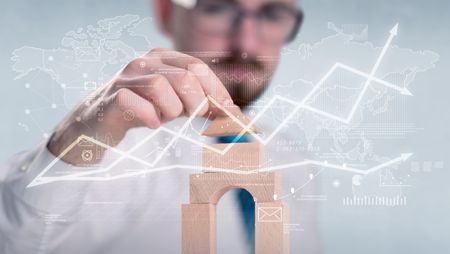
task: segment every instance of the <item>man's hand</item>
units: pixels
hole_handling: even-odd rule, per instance
[[[162,124],[183,115],[191,115],[205,99],[207,95],[211,96],[224,106],[233,106],[233,101],[226,89],[219,79],[206,64],[199,59],[179,52],[165,49],[153,49],[149,53],[130,62],[112,80],[95,92],[95,94],[81,104],[59,125],[48,144],[48,148],[55,156],[59,156],[61,152],[81,135],[93,136],[97,134],[110,134],[116,142],[120,142],[130,128],[145,126],[153,129],[157,128]],[[75,165],[87,164],[82,159],[81,150],[76,147],[60,159]],[[214,116],[221,113],[209,103],[197,111],[199,116]],[[91,163],[94,163],[102,158],[94,158]],[[128,118],[126,114],[131,114]]]

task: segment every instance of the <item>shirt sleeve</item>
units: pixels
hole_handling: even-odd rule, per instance
[[[40,185],[29,187],[29,184],[51,163],[57,160],[52,169],[63,170],[72,166],[59,160],[52,154],[48,150],[46,146],[47,141],[43,143],[31,150],[14,155],[0,166],[0,253],[39,253],[47,248],[50,229],[55,230],[54,220],[62,220],[76,214],[76,210],[83,198],[83,195],[73,195],[74,191],[78,194],[85,193],[85,184],[81,183],[65,185],[64,181]]]
[[[70,171],[75,172],[81,169],[56,158],[47,148],[47,140],[34,149],[26,152],[19,153],[8,160],[2,167],[2,172],[0,175],[0,185],[3,190],[10,193],[14,199],[9,202],[19,202],[32,208],[44,212],[66,211],[76,206],[78,202],[74,202],[75,200],[69,196],[69,192],[73,196],[74,188],[79,189],[78,194],[87,186],[83,183],[69,184],[65,181],[51,182],[45,184],[29,185],[40,179],[39,176],[45,179],[45,174],[41,175],[44,170],[49,174],[52,172],[65,172]],[[70,192],[66,191],[70,185]],[[58,199],[58,203],[53,202]]]

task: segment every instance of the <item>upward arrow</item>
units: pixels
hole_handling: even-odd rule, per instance
[[[401,156],[402,160],[405,161],[410,158],[413,154],[414,153],[402,153]]]
[[[395,36],[397,35],[398,31],[398,23],[389,31],[390,35],[384,46],[373,67],[364,85],[362,90],[357,99],[355,105],[359,105],[360,102],[365,93],[373,79],[375,74],[391,43]],[[356,111],[356,106],[354,106],[351,110],[351,111],[347,119],[347,120],[351,119]],[[409,94],[411,93],[410,92],[406,90],[402,93]]]
[[[390,30],[390,40],[392,40],[391,38],[392,38],[398,35],[398,28],[399,24],[398,23]],[[414,96],[413,95],[405,86],[401,92],[401,94],[410,96]]]
[[[398,24],[399,26],[398,22],[390,31],[390,34],[396,36],[398,33]]]
[[[398,22],[390,31],[390,35],[381,52],[370,74],[370,76],[376,75],[375,74],[386,52],[395,36],[398,34]],[[371,78],[370,77],[368,80],[369,84],[371,80]]]

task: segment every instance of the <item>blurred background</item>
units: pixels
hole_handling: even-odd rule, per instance
[[[407,197],[406,205],[390,207],[350,206],[344,203],[344,198],[355,193],[355,183],[350,183],[348,188],[336,188],[338,179],[343,185],[349,179],[332,172],[319,178],[322,193],[327,194],[327,201],[321,202],[319,218],[323,248],[328,253],[450,253],[450,187],[449,158],[450,132],[449,101],[450,85],[448,81],[450,62],[450,1],[444,0],[427,1],[423,0],[303,0],[301,4],[307,16],[299,37],[286,47],[280,68],[273,81],[274,84],[287,84],[291,80],[326,71],[320,64],[320,59],[306,70],[301,68],[305,63],[305,51],[320,50],[320,41],[340,33],[360,35],[358,46],[371,44],[376,47],[382,47],[394,25],[399,22],[399,34],[395,40],[394,47],[402,48],[404,62],[421,60],[417,65],[423,67],[408,85],[408,89],[415,95],[402,104],[401,111],[410,129],[405,138],[394,141],[386,137],[381,141],[388,145],[382,148],[386,155],[407,152],[415,153],[412,160],[403,167],[403,176],[409,180],[401,189],[402,195]],[[16,0],[3,2],[0,11],[0,68],[1,120],[0,159],[5,160],[13,154],[33,147],[46,138],[53,128],[70,110],[67,101],[62,101],[61,83],[44,71],[35,70],[25,74],[24,65],[12,67],[17,60],[12,59],[14,51],[25,46],[41,49],[56,49],[61,47],[62,39],[67,32],[94,25],[100,20],[131,14],[144,18],[153,16],[151,5],[147,0],[79,0],[75,1],[39,0]],[[145,51],[147,46],[170,47],[170,43],[161,36],[150,19],[145,44],[137,44],[137,50]],[[332,61],[344,61],[353,66],[358,66],[368,72],[375,59],[360,59],[362,55],[349,53],[344,60],[330,53],[327,57]],[[331,52],[339,50],[337,46],[325,48]],[[388,54],[386,62],[397,63]],[[315,75],[310,80],[319,78]]]

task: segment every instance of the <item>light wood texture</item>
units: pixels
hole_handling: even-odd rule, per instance
[[[211,254],[216,253],[216,205],[223,194],[233,188],[242,188],[248,190],[255,200],[255,253],[260,254],[289,254],[289,231],[284,232],[284,225],[289,222],[289,209],[285,203],[276,200],[281,194],[281,176],[275,172],[260,172],[264,164],[264,146],[258,143],[235,143],[224,155],[220,154],[204,148],[203,153],[203,173],[190,175],[190,204],[182,205],[182,254]],[[215,119],[204,132],[203,135],[210,136],[233,136],[241,134],[243,128],[227,115]],[[239,109],[231,113],[244,124],[248,125],[250,121]],[[230,144],[212,144],[214,148],[222,151]],[[252,125],[246,133],[259,133],[258,129]]]
[[[190,203],[204,203],[217,204],[217,203],[224,193],[233,188],[243,188],[250,192],[256,201],[257,202],[270,202],[274,201],[274,195],[281,196],[281,178],[279,174],[274,172],[270,172],[268,173],[258,173],[245,175],[232,173],[207,173],[195,174],[190,176]]]
[[[289,216],[290,216],[288,207],[284,202],[278,201],[273,202],[255,203],[255,253],[260,254],[287,254],[290,252],[289,235],[289,231],[284,231],[284,224],[289,223]]]
[[[214,172],[214,168],[229,170],[252,171],[256,171],[262,168],[265,161],[264,150],[264,146],[259,143],[235,143],[225,154],[221,154],[211,150],[204,148],[203,153],[203,167],[205,172]],[[211,146],[221,151],[222,151],[230,144],[212,144]]]
[[[202,135],[209,136],[231,136],[240,134],[243,128],[231,118],[227,115],[223,116],[219,116],[214,119],[209,125]],[[233,115],[241,122],[246,126],[251,122],[240,110],[236,109],[229,112]],[[248,130],[244,134],[251,133],[255,134],[260,132],[260,130],[254,126],[250,126]]]
[[[216,209],[215,205],[209,204],[184,204],[182,207],[182,254],[216,254]]]

